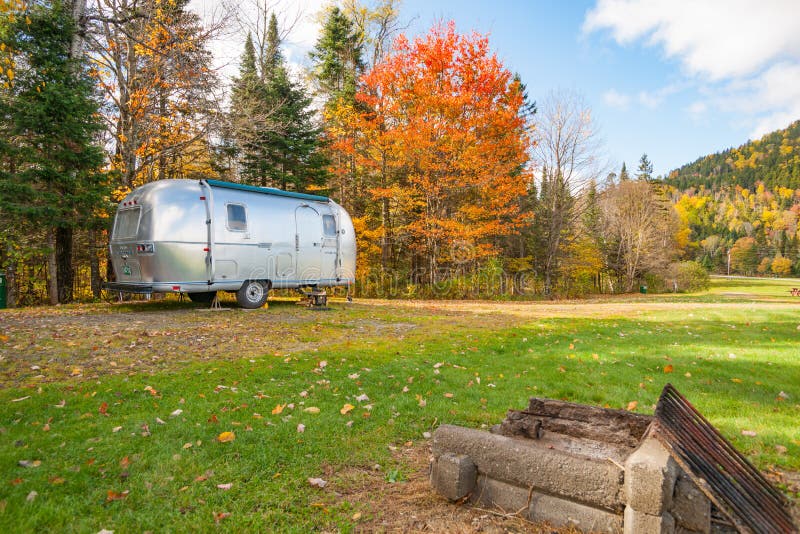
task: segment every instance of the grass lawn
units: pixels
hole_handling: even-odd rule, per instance
[[[400,501],[411,480],[424,480],[426,434],[443,422],[478,427],[499,423],[508,408],[524,408],[532,395],[650,413],[664,383],[671,382],[761,469],[792,478],[800,469],[800,298],[789,296],[785,282],[715,279],[713,289],[702,296],[645,296],[551,303],[388,301],[332,302],[332,311],[312,311],[285,301],[271,301],[268,310],[212,312],[188,303],[166,302],[85,305],[0,311],[0,524],[16,532],[49,530],[88,531],[294,531],[379,528],[386,514],[381,495]],[[309,477],[326,480],[324,489],[309,485]]]

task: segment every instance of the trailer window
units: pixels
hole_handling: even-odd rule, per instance
[[[247,222],[245,206],[240,204],[227,204],[227,226],[229,230],[236,231],[247,231]]]
[[[331,215],[323,215],[323,224],[324,236],[336,236],[336,225],[335,218]]]
[[[117,240],[137,237],[141,208],[137,207],[136,208],[121,210],[117,213],[114,232],[114,238]]]

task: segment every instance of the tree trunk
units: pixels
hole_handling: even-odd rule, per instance
[[[90,258],[91,288],[92,294],[94,299],[99,299],[101,295],[102,278],[101,278],[98,252],[97,237],[97,231],[92,229],[88,234]]]
[[[48,293],[50,304],[53,305],[58,304],[59,300],[58,290],[57,275],[56,244],[55,229],[49,229],[47,233],[48,257],[47,265],[48,277]]]
[[[73,228],[57,228],[55,234],[56,267],[57,279],[58,303],[68,303],[73,300],[74,270],[72,262],[73,232]]]
[[[7,254],[2,254],[3,258],[3,262],[6,266],[5,270],[6,278],[6,304],[8,308],[12,308],[16,307],[17,300],[16,275],[17,262],[14,258],[11,244],[9,244],[7,248]]]

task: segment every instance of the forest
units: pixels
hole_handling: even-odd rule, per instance
[[[218,23],[205,21],[190,9],[188,0],[0,0],[0,271],[7,276],[9,306],[97,299],[111,274],[105,254],[116,204],[132,189],[153,180],[210,178],[330,196],[353,215],[359,250],[356,292],[357,296],[469,298],[550,298],[634,291],[646,285],[652,291],[686,291],[704,287],[709,272],[781,275],[799,274],[797,216],[800,211],[800,123],[738,148],[706,157],[662,177],[653,175],[653,164],[644,153],[635,169],[609,172],[591,110],[579,94],[565,90],[531,96],[523,79],[499,59],[486,35],[458,30],[454,22],[441,22],[419,36],[405,36],[406,17],[398,0],[332,2],[315,15],[322,30],[302,72],[287,60],[284,48],[291,27],[269,2],[256,1],[256,13],[227,13]],[[232,23],[241,35],[237,75],[227,81],[215,66],[209,44]]]

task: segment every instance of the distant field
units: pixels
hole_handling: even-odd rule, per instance
[[[268,310],[212,312],[189,303],[169,302],[87,305],[0,311],[0,524],[19,532],[70,528],[80,532],[117,531],[307,531],[311,529],[474,530],[486,520],[445,503],[426,490],[427,440],[423,435],[444,422],[479,427],[501,421],[507,409],[524,407],[529,396],[541,396],[651,413],[662,386],[671,381],[752,460],[793,496],[800,464],[800,297],[791,297],[788,290],[800,281],[714,278],[712,290],[700,295],[641,296],[547,303],[396,301],[332,302],[332,311],[312,311],[286,301],[272,301]],[[324,478],[326,488],[310,487],[308,477]],[[216,440],[224,431],[236,434],[229,443]]]

